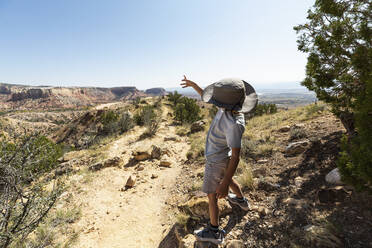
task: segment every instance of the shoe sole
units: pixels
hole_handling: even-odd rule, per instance
[[[224,242],[224,238],[222,241],[214,240],[216,239],[206,238],[202,238],[196,235],[193,236],[195,236],[197,241],[206,242],[210,242],[217,245],[221,244]]]
[[[250,209],[250,207],[248,204],[247,208],[241,206],[239,203],[235,202],[229,198],[226,199],[232,204],[239,206],[242,210],[247,211],[251,210]]]

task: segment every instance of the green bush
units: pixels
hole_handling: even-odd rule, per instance
[[[127,132],[128,131],[133,128],[134,124],[133,122],[133,118],[132,118],[130,113],[128,112],[124,112],[120,117],[118,121],[118,126],[121,133]]]
[[[256,107],[254,115],[256,116],[260,116],[264,114],[272,114],[277,113],[277,106],[275,104],[267,103],[260,103],[262,104],[258,104]]]
[[[119,127],[118,126],[119,114],[111,110],[107,110],[109,111],[105,111],[100,118],[100,121],[103,125],[103,133],[107,135],[108,134],[116,133]]]
[[[146,124],[148,124],[154,119],[156,115],[154,109],[154,107],[149,105],[144,105],[146,106],[141,107],[139,111],[134,115],[134,121],[137,125],[142,126]]]
[[[167,96],[169,101],[173,103],[174,106],[176,106],[182,96],[183,95],[179,94],[176,90],[174,93],[169,93]]]
[[[14,143],[3,139],[0,143],[0,212],[2,216],[0,219],[0,247],[4,248],[13,246],[20,247],[15,244],[23,244],[25,239],[36,229],[54,205],[59,195],[63,192],[64,186],[57,181],[53,188],[49,190],[46,189],[46,183],[41,180],[43,175],[56,167],[58,158],[62,155],[60,147],[49,141],[46,137],[34,134],[22,137]]]
[[[324,104],[320,104],[316,103],[315,104],[311,104],[305,107],[305,113],[307,118],[317,115],[319,112],[323,112],[325,110],[326,106]]]
[[[175,120],[179,121],[182,123],[191,123],[201,119],[200,112],[201,112],[200,108],[197,104],[195,99],[193,99],[186,97],[181,97],[178,101],[178,102],[174,109],[174,116]]]
[[[135,114],[134,119],[134,120],[137,125],[144,126],[146,127],[146,130],[142,136],[141,134],[141,138],[151,137],[151,136],[155,135],[159,127],[160,123],[160,118],[155,110],[154,106],[148,105],[144,105],[146,106],[141,107],[139,111]]]

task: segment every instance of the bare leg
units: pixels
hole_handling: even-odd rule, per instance
[[[214,226],[218,226],[219,224],[219,211],[217,201],[216,193],[210,193],[209,195],[208,193],[209,207],[210,223]]]
[[[239,185],[234,179],[232,179],[231,184],[229,186],[230,188],[237,197],[239,198],[243,197],[243,194]]]

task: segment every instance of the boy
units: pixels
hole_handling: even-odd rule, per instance
[[[238,183],[232,178],[238,165],[241,145],[241,140],[245,127],[244,113],[248,113],[254,109],[257,103],[257,96],[252,86],[240,79],[224,79],[210,85],[203,90],[194,82],[189,80],[184,76],[182,87],[191,87],[200,94],[204,102],[212,103],[219,108],[219,109],[211,124],[206,140],[205,153],[206,160],[204,177],[202,191],[208,195],[209,205],[210,224],[205,229],[194,232],[198,241],[208,241],[217,244],[223,243],[225,232],[219,228],[219,218],[218,199],[227,197],[230,203],[237,205],[245,211],[249,210],[249,205],[248,201],[244,196]],[[229,187],[235,194],[228,194]]]

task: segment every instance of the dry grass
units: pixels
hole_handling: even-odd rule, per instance
[[[188,124],[184,124],[186,125],[178,126],[176,128],[176,134],[182,137],[182,136],[186,136],[188,133],[190,129],[190,126],[192,125]]]
[[[241,187],[245,188],[252,189],[254,188],[254,184],[252,171],[250,166],[249,165],[243,161],[241,161],[239,166],[241,169],[237,176],[237,180]]]
[[[190,149],[187,156],[188,156],[193,159],[198,160],[203,160],[204,158],[205,143],[205,139],[206,133],[199,133],[201,132],[193,134],[190,137],[191,144],[190,145]]]
[[[34,248],[39,247],[71,247],[77,240],[79,236],[80,232],[70,228],[68,225],[77,221],[81,216],[81,211],[80,207],[74,206],[69,207],[71,208],[65,208],[50,212],[48,216],[30,236],[27,240],[22,240],[21,243],[16,243],[14,247],[30,247]],[[60,234],[67,238],[61,239]]]
[[[185,227],[186,229],[186,226],[190,218],[190,216],[182,212],[180,214],[179,212],[177,216],[176,217],[176,222],[181,225]]]

